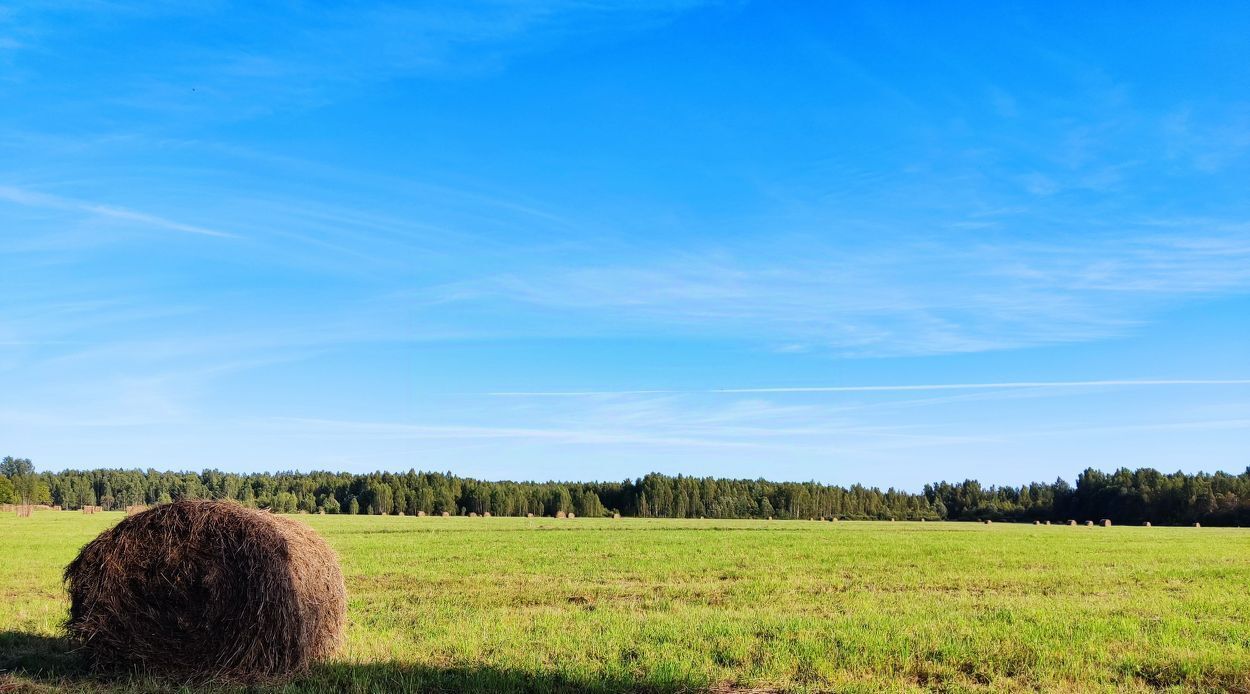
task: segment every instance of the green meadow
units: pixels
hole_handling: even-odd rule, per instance
[[[300,516],[337,548],[350,594],[348,638],[337,659],[276,690],[292,692],[477,691],[719,691],[1250,691],[1250,529],[1082,527],[968,523],[376,517],[372,516]],[[83,514],[43,511],[28,519],[0,516],[0,691],[162,691],[170,684],[137,677],[102,680],[85,671],[58,634],[68,609],[59,574],[81,546],[123,516],[119,513]]]

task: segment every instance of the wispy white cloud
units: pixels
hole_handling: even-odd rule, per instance
[[[1195,298],[1250,293],[1250,226],[1206,222],[1184,235],[1104,235],[1062,243],[986,241],[967,246],[894,237],[869,245],[815,244],[781,238],[759,247],[717,248],[607,263],[599,257],[561,266],[544,266],[445,284],[429,293],[447,304],[502,306],[511,315],[528,310],[578,316],[577,323],[538,324],[558,333],[575,328],[589,333],[657,329],[679,334],[771,341],[786,351],[823,350],[849,355],[906,355],[969,352],[1094,340],[1120,335],[1147,321],[1160,309]]]
[[[728,388],[697,390],[628,390],[606,391],[537,391],[495,392],[488,395],[500,397],[569,397],[619,395],[689,394],[700,393],[708,394],[789,393],[845,393],[868,392],[899,392],[967,390],[1028,389],[1059,389],[1119,387],[1208,386],[1250,385],[1250,379],[1118,379],[1112,380],[1058,381],[1030,381],[982,383],[828,386],[811,386]]]
[[[84,201],[57,196],[13,186],[0,185],[0,199],[21,206],[75,211],[94,216],[130,222],[143,226],[182,233],[223,238],[235,238],[236,234],[177,221],[163,217],[127,208]]]

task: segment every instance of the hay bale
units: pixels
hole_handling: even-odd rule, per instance
[[[1094,525],[1092,520],[1089,520],[1085,521],[1085,526],[1088,527],[1093,527],[1093,525]]]
[[[1200,522],[1195,522],[1193,527],[1197,528],[1201,528],[1201,526]]]
[[[1069,526],[1076,526],[1077,524],[1078,523],[1074,520],[1069,520],[1068,523]]]
[[[485,512],[481,515],[483,515],[483,517],[490,517],[492,516],[491,512]]]
[[[1043,523],[1047,526],[1049,526],[1052,524],[1050,520],[1047,520]]]
[[[127,516],[137,515],[139,513],[146,511],[148,507],[145,505],[139,504],[127,506],[125,510]]]
[[[528,518],[534,518],[535,516],[535,514],[531,513],[527,513],[526,516]]]
[[[621,518],[621,514],[616,512],[615,511],[612,515],[613,520],[614,519],[619,519]]]
[[[67,630],[95,669],[133,669],[183,682],[212,679],[242,682],[275,681],[306,669],[312,662],[330,656],[340,643],[345,625],[346,597],[343,578],[334,552],[314,531],[297,521],[228,502],[182,500],[129,517],[87,544],[63,574],[72,600]]]
[[[570,512],[566,515],[568,519],[572,519],[576,518],[576,514],[574,512]]]
[[[478,517],[478,514],[475,512],[470,512],[469,515],[469,517]]]
[[[30,518],[33,514],[33,506],[26,504],[16,506],[16,516],[19,518]]]
[[[57,511],[62,511],[63,509],[62,505],[53,505],[50,510]]]
[[[555,517],[558,519],[563,519],[567,516],[566,512],[562,511],[558,511]]]
[[[993,521],[991,519],[987,519],[983,522],[987,525],[992,525]]]
[[[425,511],[418,511],[416,515],[418,517],[424,517],[427,515]]]
[[[446,511],[445,511],[441,513],[442,518],[443,517],[449,517],[450,515],[450,513]]]
[[[1040,526],[1040,521],[1036,520],[1034,520],[1033,523],[1036,526]]]
[[[1148,521],[1147,521],[1144,523],[1144,527],[1148,527],[1146,528],[1152,527],[1152,523]]]
[[[1102,519],[1100,524],[1104,527],[1111,527],[1112,523],[1110,519]]]

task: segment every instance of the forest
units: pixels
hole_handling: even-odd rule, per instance
[[[131,469],[37,471],[30,459],[9,457],[0,460],[0,503],[55,504],[67,509],[98,505],[109,511],[135,504],[159,504],[183,498],[233,499],[243,504],[283,513],[430,514],[518,516],[555,516],[559,511],[587,518],[613,515],[671,518],[741,518],[883,520],[1052,521],[1108,519],[1118,524],[1157,524],[1250,525],[1250,466],[1242,474],[1163,472],[1148,468],[1107,472],[1086,468],[1071,485],[1064,480],[1020,486],[985,486],[974,480],[928,484],[918,493],[856,485],[844,487],[811,482],[774,482],[761,479],[732,479],[651,474],[618,482],[544,482],[484,481],[437,472],[377,472],[362,474],[323,471],[238,474],[218,471],[183,472]]]

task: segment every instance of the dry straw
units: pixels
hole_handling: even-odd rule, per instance
[[[183,681],[220,680],[242,682],[274,681],[306,669],[312,662],[329,656],[339,645],[344,630],[346,599],[343,577],[334,552],[313,530],[296,521],[223,501],[177,501],[128,517],[87,545],[64,572],[72,604],[66,630],[96,669],[131,669]]]

